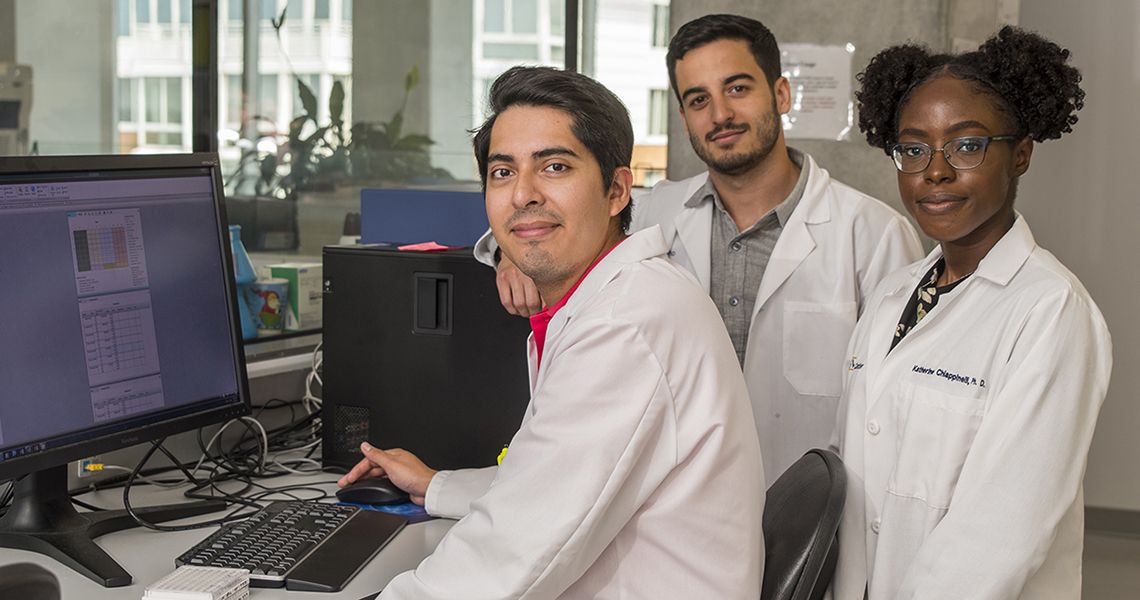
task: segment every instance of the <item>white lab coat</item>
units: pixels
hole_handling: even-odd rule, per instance
[[[503,463],[497,468],[436,474],[426,494],[430,513],[463,517],[416,570],[399,575],[384,591],[381,599],[609,598],[658,600],[672,598],[755,599],[759,594],[763,565],[761,522],[764,486],[759,448],[745,386],[728,336],[713,304],[686,272],[664,258],[667,248],[657,227],[630,236],[596,266],[550,323],[540,369],[535,369],[535,347],[530,339],[531,401]]]
[[[767,475],[770,482],[811,448],[826,447],[830,440],[842,384],[841,373],[832,367],[843,361],[845,350],[868,293],[889,273],[922,257],[922,247],[912,226],[903,216],[879,201],[833,179],[805,153],[803,166],[811,168],[803,196],[780,234],[763,277],[755,301],[743,368],[750,394]],[[659,223],[670,246],[670,256],[697,277],[707,293],[710,285],[712,219],[715,208],[709,201],[694,209],[683,206],[707,180],[707,173],[683,181],[659,183],[648,197],[635,202],[632,231]]]
[[[826,447],[832,433],[843,378],[832,366],[841,361],[867,295],[885,275],[922,257],[922,247],[912,226],[903,216],[879,201],[833,179],[804,152],[804,166],[811,169],[802,198],[782,230],[756,295],[743,369],[750,394],[768,480],[772,481],[811,448]],[[630,232],[659,225],[670,246],[669,256],[697,277],[707,294],[710,284],[713,203],[705,203],[694,209],[684,205],[708,179],[706,173],[683,181],[658,183],[649,194],[636,196]],[[476,244],[475,255],[484,263],[493,264],[494,241],[489,232]]]
[[[1072,599],[1080,597],[1083,526],[1082,481],[1094,425],[1108,385],[1111,366],[1111,340],[1100,312],[1077,278],[1036,242],[1021,216],[983,260],[971,277],[940,299],[937,305],[888,355],[888,349],[906,302],[921,278],[942,253],[937,248],[924,260],[889,276],[871,299],[850,343],[843,404],[839,415],[838,442],[848,473],[848,495],[840,532],[840,557],[832,589],[837,600],[862,600],[867,585],[869,599]]]

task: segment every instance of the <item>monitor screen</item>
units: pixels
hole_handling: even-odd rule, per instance
[[[235,315],[231,263],[216,161],[212,154],[162,157],[91,157],[0,159],[0,382],[0,479],[214,422],[247,411],[243,360]]]

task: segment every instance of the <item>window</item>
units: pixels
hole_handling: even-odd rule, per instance
[[[256,115],[273,121],[277,121],[277,112],[278,104],[277,100],[278,84],[278,76],[275,74],[264,74],[259,77],[259,88],[260,102]],[[285,128],[282,129],[287,130],[287,123]]]
[[[652,8],[653,23],[652,32],[652,45],[655,47],[667,47],[670,38],[669,23],[669,9],[668,5],[658,4],[654,4]]]
[[[225,124],[226,127],[238,131],[241,127],[242,90],[241,75],[225,75],[225,111],[221,118],[220,122]]]
[[[550,3],[550,34],[557,36],[564,36],[565,32],[565,0],[552,0]]]
[[[136,79],[119,79],[118,84],[118,118],[120,121],[133,122],[136,118],[134,109],[135,107],[135,89]]]
[[[649,93],[648,135],[653,136],[662,135],[667,135],[668,131],[668,95],[669,91],[666,89],[652,89]]]
[[[178,150],[188,150],[182,146],[183,111],[182,104],[182,85],[183,81],[181,77],[146,77],[142,79],[143,93],[143,105],[142,110],[144,118],[142,123],[134,122],[128,127],[120,127],[120,132],[146,132],[142,139],[144,145],[150,146],[173,147]],[[120,105],[120,112],[124,108]]]
[[[192,0],[174,0],[179,2],[180,12],[180,22],[184,25],[189,26],[192,22]]]
[[[261,0],[261,4],[260,8],[261,12],[261,18],[267,22],[276,19],[279,15],[276,0]]]
[[[484,7],[484,22],[483,31],[490,33],[506,32],[506,3],[510,0],[486,0]]]
[[[512,32],[517,33],[537,33],[538,29],[538,11],[537,0],[512,0],[511,5],[512,21]]]
[[[661,46],[668,43],[668,7],[660,0],[595,0],[593,27],[583,27],[584,34],[581,44],[582,70],[606,86],[625,102],[630,112],[635,137],[632,163],[635,185],[650,185],[663,176],[667,161],[669,97],[669,79]]]
[[[330,17],[330,0],[315,0],[314,9],[314,18],[320,20],[328,20]]]
[[[117,0],[115,7],[116,17],[116,34],[119,36],[125,36],[129,35],[131,30],[130,21],[130,0]]]
[[[176,1],[177,0],[156,0],[156,9],[157,22],[161,24],[170,24],[172,21],[172,9],[171,2]]]
[[[160,122],[162,112],[161,107],[162,85],[162,80],[158,78],[144,78],[144,103],[146,119],[147,122]]]
[[[182,118],[182,82],[181,78],[166,78],[166,95],[165,99],[166,105],[166,122],[171,123],[181,124]]]
[[[149,24],[150,20],[150,0],[136,0],[136,21],[141,24]]]

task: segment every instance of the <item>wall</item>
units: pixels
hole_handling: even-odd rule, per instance
[[[1136,402],[1140,381],[1140,332],[1134,298],[1140,296],[1136,260],[1140,253],[1140,193],[1128,173],[1136,170],[1136,159],[1131,147],[1140,137],[1140,121],[1135,110],[1140,97],[1140,2],[1107,0],[1072,3],[1062,0],[1036,0],[1021,4],[1021,25],[1050,37],[1073,52],[1072,62],[1081,69],[1087,102],[1071,135],[1036,146],[1030,171],[1023,179],[1019,192],[1019,208],[1033,228],[1038,243],[1048,249],[1077,274],[1101,308],[1113,337],[1114,371],[1091,450],[1085,486],[1086,505],[1140,511],[1140,403]]]
[[[65,11],[61,2],[21,1],[15,5],[16,61],[32,66],[34,91],[29,132],[32,141],[38,141],[41,154],[109,153],[115,150],[114,125],[114,66],[115,30],[113,18],[113,0],[86,0],[82,2],[69,2]]]
[[[5,62],[14,62],[15,56],[15,0],[0,0],[0,63]]]

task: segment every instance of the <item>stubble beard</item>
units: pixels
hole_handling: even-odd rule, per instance
[[[750,170],[765,160],[771,153],[777,142],[781,125],[774,105],[773,110],[765,115],[763,119],[755,124],[755,129],[760,142],[759,147],[749,152],[729,153],[719,157],[714,156],[707,145],[712,143],[702,139],[694,134],[690,133],[689,138],[694,151],[710,170],[726,175],[738,175]],[[722,130],[714,130],[710,136]]]

